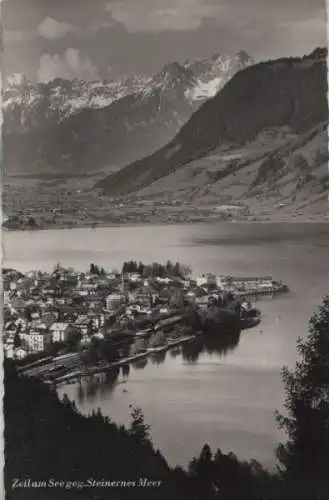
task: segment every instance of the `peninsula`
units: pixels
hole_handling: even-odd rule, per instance
[[[211,273],[204,274],[192,279],[192,270],[187,266],[169,261],[164,264],[129,261],[124,262],[120,271],[108,271],[91,262],[88,272],[78,272],[71,268],[64,268],[58,263],[51,272],[32,271],[24,274],[12,269],[3,269],[4,295],[4,337],[3,341],[5,357],[15,360],[19,372],[51,381],[59,381],[91,374],[135,361],[152,353],[167,350],[183,343],[192,341],[199,335],[205,334],[218,335],[234,328],[245,329],[260,322],[260,311],[251,305],[252,298],[258,295],[267,295],[289,290],[284,284],[274,281],[271,276],[259,277],[241,277],[217,276]]]

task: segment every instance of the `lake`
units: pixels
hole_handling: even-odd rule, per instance
[[[259,302],[263,320],[257,328],[243,331],[226,353],[220,348],[199,348],[195,356],[183,351],[166,354],[165,359],[148,360],[145,366],[130,366],[129,374],[120,372],[114,380],[92,381],[84,387],[69,385],[60,389],[76,402],[81,411],[87,413],[98,407],[113,420],[125,424],[129,422],[130,405],[143,407],[147,424],[151,425],[153,440],[171,464],[179,463],[184,465],[198,452],[206,441],[214,450],[219,446],[223,452],[233,451],[239,458],[254,458],[271,468],[274,464],[274,449],[281,436],[276,426],[274,408],[282,409],[284,393],[279,371],[283,365],[293,366],[296,360],[296,339],[307,332],[309,318],[329,287],[329,232],[327,224],[308,223],[290,224],[233,223],[214,225],[204,224],[173,226],[142,226],[65,230],[3,232],[4,266],[26,271],[33,269],[51,270],[58,261],[63,265],[85,270],[92,262],[109,269],[119,268],[124,260],[141,260],[145,262],[174,260],[192,266],[194,273],[209,272],[244,276],[270,274],[289,285],[291,291],[274,299],[265,299]]]

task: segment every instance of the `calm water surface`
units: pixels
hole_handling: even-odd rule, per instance
[[[129,423],[129,405],[141,406],[152,429],[153,439],[171,464],[185,464],[207,441],[213,449],[220,447],[224,452],[232,451],[242,458],[256,458],[270,468],[274,463],[274,447],[281,437],[276,427],[274,409],[282,407],[284,395],[279,370],[284,365],[293,366],[296,360],[296,338],[306,333],[310,316],[329,287],[329,230],[326,224],[228,224],[212,225],[202,224],[188,226],[145,226],[27,232],[5,232],[3,240],[5,254],[4,265],[25,271],[33,269],[51,270],[56,262],[84,270],[93,262],[108,268],[120,267],[123,260],[137,259],[147,262],[173,260],[191,265],[195,274],[210,271],[223,274],[244,275],[272,274],[275,279],[281,279],[289,285],[291,292],[275,299],[262,300],[259,304],[263,316],[261,325],[254,329],[244,331],[225,355],[219,349],[198,350],[195,356],[186,352],[168,353],[164,359],[149,360],[145,366],[131,367],[128,375],[120,372],[115,380],[92,381],[82,387],[71,385],[61,388],[60,393],[66,392],[83,412],[88,413],[98,407],[115,421]]]

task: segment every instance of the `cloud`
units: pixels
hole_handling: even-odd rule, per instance
[[[37,31],[38,35],[44,38],[49,39],[55,39],[60,38],[64,36],[75,28],[71,25],[63,22],[59,22],[54,19],[50,17],[46,17],[43,21],[38,27]]]
[[[206,3],[201,0],[141,0],[137,2],[136,0],[126,0],[125,2],[119,1],[108,2],[105,8],[112,15],[113,19],[125,26],[128,31],[133,32],[149,32],[156,33],[162,31],[192,31],[197,30],[205,19],[210,19],[220,13],[221,7],[210,3]]]
[[[198,29],[205,23],[210,22],[220,27],[229,28],[238,30],[246,24],[252,24],[255,29],[261,28],[262,24],[271,25],[271,29],[275,31],[276,23],[284,20],[293,24],[297,21],[318,17],[325,18],[325,0],[265,0],[137,0],[107,0],[105,8],[115,21],[122,24],[130,33],[158,33],[162,31],[194,31]]]
[[[111,65],[111,79],[136,72],[150,74],[157,72],[165,64],[174,60],[183,61],[188,57],[205,58],[216,52],[232,54],[243,48],[257,60],[310,53],[316,46],[326,45],[326,23],[325,0],[23,0],[3,0],[2,4],[4,25],[4,38],[3,65],[6,75],[16,72],[22,72],[35,82],[39,70],[39,78],[50,79],[59,75],[68,77],[86,75],[91,79],[97,72],[101,78],[108,78],[107,65]],[[53,20],[50,30],[52,38],[38,36],[37,29],[48,19]],[[78,64],[69,63],[66,53],[68,47],[79,48]],[[57,23],[75,27],[63,36],[57,37]]]
[[[25,32],[17,30],[8,30],[4,29],[3,32],[3,41],[5,44],[8,43],[12,43],[21,42],[28,39],[33,38],[33,33],[31,32]]]
[[[41,56],[38,72],[38,80],[42,82],[47,82],[57,77],[71,80],[75,78],[88,81],[93,80],[97,80],[99,76],[97,67],[87,58],[82,56],[78,50],[73,48],[68,48],[62,57],[58,54],[45,54]]]
[[[79,27],[83,26],[87,27],[91,24],[97,21],[110,19],[104,8],[105,0],[1,0],[2,16],[6,29],[30,29],[35,31],[42,22],[47,18]]]

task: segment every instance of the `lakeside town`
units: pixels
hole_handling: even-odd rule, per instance
[[[270,276],[250,277],[217,276],[211,273],[203,274],[192,280],[192,270],[187,266],[172,262],[145,264],[134,261],[123,262],[121,270],[108,271],[92,263],[85,273],[57,264],[51,272],[32,271],[25,274],[13,269],[3,269],[4,302],[3,315],[4,322],[3,343],[5,357],[14,360],[20,372],[53,383],[88,375],[132,362],[156,352],[168,350],[204,334],[219,335],[223,332],[235,328],[243,329],[259,324],[262,313],[250,302],[258,295],[268,295],[288,291],[288,287]]]

